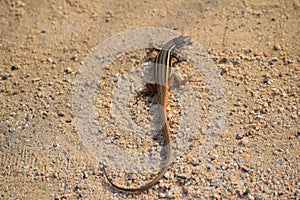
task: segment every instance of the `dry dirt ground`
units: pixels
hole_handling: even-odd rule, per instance
[[[1,25],[0,44],[0,117],[0,199],[199,199],[300,199],[300,193],[300,119],[299,101],[300,87],[300,25],[300,4],[298,0],[282,1],[233,0],[225,1],[200,1],[196,0],[186,1],[124,1],[96,0],[92,1],[62,0],[41,1],[3,0],[0,4],[0,21]],[[181,32],[188,35],[204,47],[215,64],[225,91],[224,117],[222,127],[222,135],[206,155],[193,154],[195,148],[201,148],[206,131],[206,126],[200,127],[189,147],[172,165],[160,183],[147,192],[133,195],[120,193],[111,188],[104,177],[100,164],[82,142],[74,118],[72,99],[76,77],[92,49],[116,34],[129,29],[143,27],[163,27]],[[101,81],[102,90],[98,95],[100,114],[97,121],[114,124],[109,109],[112,103],[109,91],[117,82],[115,73],[123,74],[127,71],[119,61],[140,63],[147,56],[145,52],[137,52],[116,58],[115,62],[107,70]],[[110,166],[115,182],[125,187],[136,186],[140,181],[144,183],[153,178],[153,174],[134,175],[130,176],[126,175],[126,171],[118,174],[118,168]],[[203,124],[208,124],[206,117],[212,97],[208,96],[205,82],[200,75],[201,83],[191,83],[201,102],[199,111]],[[176,125],[180,125],[180,110],[171,91],[170,105],[172,137],[176,138]],[[109,129],[112,125],[105,125],[102,130],[108,144],[117,146],[128,145],[124,136],[110,134]],[[132,119],[142,119],[149,114],[144,109],[140,109],[138,114],[132,106]],[[136,147],[136,151],[148,149],[146,143]],[[139,104],[147,108],[145,101],[144,96]],[[150,146],[153,142],[148,136]]]

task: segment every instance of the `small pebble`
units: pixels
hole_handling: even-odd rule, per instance
[[[159,193],[159,197],[161,198],[165,198],[167,196],[163,193]]]
[[[251,53],[251,49],[245,49],[244,52],[247,53]]]
[[[244,172],[249,172],[250,170],[251,169],[246,166],[243,166],[242,169]]]
[[[201,134],[204,135],[206,134],[206,130],[203,128],[201,128],[200,131]]]
[[[272,59],[269,63],[270,66],[273,66],[275,63],[274,59],[273,61]]]
[[[18,69],[19,68],[15,66],[11,66],[11,70],[13,71]]]
[[[2,80],[4,80],[9,79],[7,78],[11,75],[7,73],[5,73],[2,78]]]
[[[59,113],[58,111],[58,116],[60,117],[64,117],[65,115],[65,113],[64,113],[60,111]]]
[[[221,198],[219,194],[215,193],[214,192],[213,197],[215,200],[220,200]]]
[[[119,135],[115,135],[113,139],[114,140],[119,140],[120,138],[120,136]]]
[[[292,119],[297,119],[298,118],[298,114],[297,113],[293,113],[291,116]]]
[[[210,159],[212,160],[216,160],[219,156],[217,154],[213,154]]]
[[[281,49],[281,46],[278,44],[276,44],[273,46],[273,50],[277,51]]]
[[[249,195],[248,194],[250,193],[250,189],[248,188],[244,191],[243,196]]]
[[[236,138],[238,140],[240,140],[244,137],[242,135],[238,134],[237,133]]]
[[[279,155],[279,151],[275,150],[273,154],[273,155],[278,156]]]
[[[79,184],[78,184],[75,186],[75,190],[79,190],[83,187]]]
[[[37,97],[41,97],[42,95],[43,94],[39,91],[38,93],[37,91]]]
[[[213,182],[210,182],[210,187],[218,188],[218,184]]]
[[[166,179],[170,179],[170,173],[167,171],[164,175],[164,176]]]
[[[69,67],[65,69],[65,73],[68,74],[72,73],[72,69]]]
[[[254,200],[254,197],[249,194],[248,196],[247,194],[247,199],[250,200]]]
[[[264,77],[263,82],[265,84],[269,84],[269,80],[268,77]]]
[[[266,185],[264,185],[263,188],[263,192],[268,193],[270,192],[270,190],[268,186]]]
[[[55,148],[60,146],[60,145],[55,143],[56,144],[53,144],[54,149]]]
[[[14,131],[15,133],[15,128],[14,127],[10,127],[9,130],[9,132],[13,133]]]
[[[68,51],[68,47],[66,46],[63,47],[63,52],[67,52]]]
[[[50,57],[49,56],[47,60],[49,63],[53,63],[53,59]]]
[[[83,173],[83,178],[86,179],[89,177],[88,172],[86,171],[84,172]]]
[[[211,170],[211,166],[210,165],[206,165],[208,166],[206,167],[208,171]]]
[[[71,56],[71,61],[77,62],[78,60],[79,59],[75,56],[73,56],[72,58]]]
[[[243,138],[239,144],[239,145],[244,147],[248,144],[248,140],[245,138]]]

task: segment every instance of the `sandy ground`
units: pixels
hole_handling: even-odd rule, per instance
[[[300,193],[300,140],[300,112],[299,108],[300,80],[299,32],[300,4],[298,0],[284,1],[188,1],[124,1],[120,2],[110,1],[7,1],[0,2],[1,35],[0,40],[0,97],[1,101],[0,138],[0,199],[200,199],[300,199]],[[196,102],[201,103],[199,123],[202,127],[193,135],[190,146],[176,159],[160,183],[147,192],[135,195],[118,193],[110,187],[105,179],[99,162],[82,142],[74,116],[72,100],[76,76],[85,64],[85,60],[95,47],[116,34],[129,29],[143,27],[163,27],[181,32],[190,36],[205,48],[214,62],[225,92],[224,117],[222,127],[222,135],[207,154],[199,155],[192,151],[203,146],[208,121],[206,117],[212,97],[208,95],[206,83],[202,76],[197,77],[201,82],[190,84],[199,98]],[[110,108],[113,103],[110,98],[111,90],[117,82],[116,74],[124,74],[127,70],[124,63],[142,64],[147,58],[146,52],[137,52],[119,57],[107,70],[101,80],[101,91],[97,93],[98,120],[102,127],[103,135],[108,145],[128,148],[147,152],[148,147],[158,151],[161,144],[144,135],[148,139],[131,143],[119,133],[111,127],[116,122],[111,118]],[[110,174],[114,174],[115,182],[126,187],[137,186],[141,180],[144,184],[153,177],[153,173],[129,176],[110,165]],[[147,110],[151,104],[151,97],[145,96],[137,107],[130,107],[132,118],[142,125],[149,122],[144,120],[149,115]],[[180,106],[176,100],[176,95],[171,92],[169,111],[173,139],[177,138],[176,127],[180,125]],[[193,74],[193,70],[183,70],[189,63],[180,63],[174,67],[180,73]]]

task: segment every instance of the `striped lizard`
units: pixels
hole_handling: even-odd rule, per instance
[[[106,172],[105,167],[103,167],[103,171],[105,176],[112,187],[118,190],[123,192],[134,193],[141,192],[149,189],[157,183],[163,176],[171,162],[172,152],[171,140],[169,126],[167,119],[167,112],[166,110],[167,106],[168,94],[169,86],[168,81],[171,74],[172,62],[171,64],[172,53],[179,53],[182,47],[191,44],[190,37],[185,36],[181,35],[181,36],[175,38],[168,42],[163,46],[161,51],[157,55],[155,64],[154,73],[154,77],[156,88],[158,102],[159,108],[159,113],[160,119],[162,126],[161,132],[165,139],[164,144],[167,153],[166,157],[166,161],[163,167],[159,173],[158,173],[154,179],[145,185],[137,188],[125,188],[117,185],[113,182],[111,178],[109,178]]]

